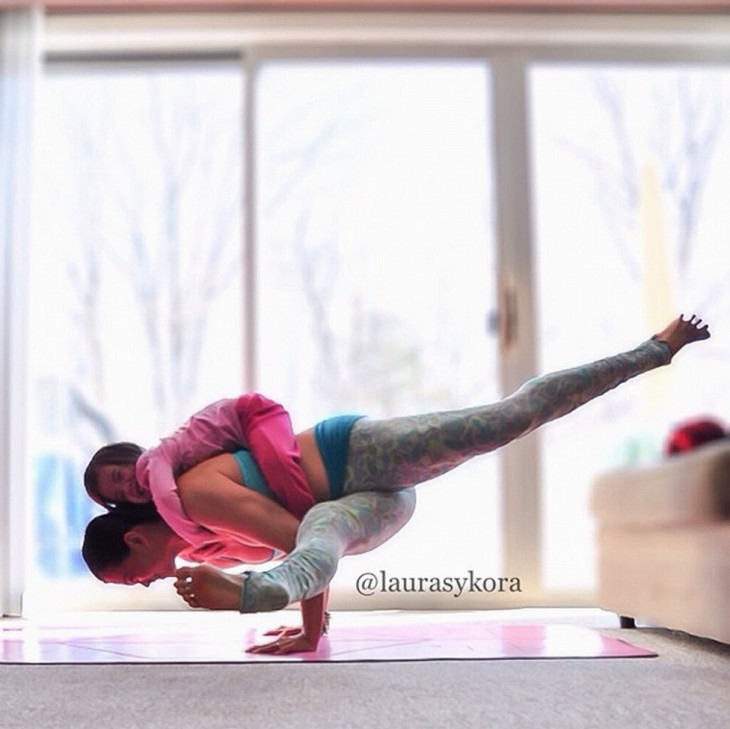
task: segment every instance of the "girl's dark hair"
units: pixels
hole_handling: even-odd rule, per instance
[[[112,511],[96,517],[87,525],[81,550],[83,558],[92,574],[101,581],[106,570],[121,563],[128,555],[130,550],[124,539],[127,532],[135,526],[162,520],[153,503],[148,504],[124,504],[116,506]]]
[[[96,502],[108,508],[113,508],[118,505],[102,498],[98,492],[98,476],[97,471],[99,467],[106,465],[122,466],[135,464],[144,451],[139,445],[129,442],[118,442],[106,445],[99,449],[90,460],[84,473],[84,485],[89,496]]]

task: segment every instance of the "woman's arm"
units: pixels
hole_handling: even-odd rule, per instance
[[[197,522],[219,533],[229,532],[288,553],[294,549],[299,521],[276,502],[243,486],[237,478],[237,466],[230,455],[223,455],[207,460],[176,479],[182,504],[189,516]],[[275,641],[252,647],[251,652],[283,654],[293,652],[315,650],[323,633],[328,590],[321,594],[301,602],[302,629],[284,631]]]
[[[280,559],[284,556],[282,551],[263,545],[251,538],[247,538],[239,533],[227,532],[222,529],[218,529],[214,532],[210,532],[214,535],[212,542],[204,545],[205,554],[199,553],[197,547],[190,547],[179,555],[184,560],[197,563],[205,563],[222,569],[237,567],[242,564],[251,565],[266,563]]]
[[[274,501],[261,494],[244,487],[228,474],[225,467],[230,456],[220,456],[204,462],[177,478],[177,482],[180,498],[185,511],[192,520],[216,532],[224,531],[245,537],[259,544],[288,553],[294,549],[299,520]]]

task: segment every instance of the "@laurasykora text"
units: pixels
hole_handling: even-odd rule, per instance
[[[439,593],[452,594],[456,599],[465,593],[517,593],[522,592],[521,580],[517,577],[481,577],[471,570],[461,576],[432,577],[418,576],[401,576],[391,575],[384,570],[374,572],[366,572],[359,575],[356,580],[356,589],[359,594],[368,597],[376,594],[389,593]]]

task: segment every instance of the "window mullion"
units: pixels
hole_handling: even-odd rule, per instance
[[[499,313],[501,335],[500,350],[501,390],[507,395],[536,373],[537,365],[532,247],[533,234],[529,148],[529,118],[526,58],[518,53],[497,54],[492,61],[493,85],[493,132],[497,229],[497,253],[500,292]],[[540,536],[539,442],[537,438],[530,437],[514,443],[502,452],[502,526],[505,574],[520,578],[527,601],[541,593]]]

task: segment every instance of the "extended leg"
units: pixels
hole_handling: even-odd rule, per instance
[[[680,317],[661,333],[633,350],[585,365],[532,379],[513,394],[494,404],[454,411],[380,420],[360,420],[354,426],[350,438],[344,493],[411,487],[445,473],[474,456],[495,450],[533,431],[540,426],[561,417],[634,377],[670,362],[673,355],[688,342],[709,337],[707,326],[700,328],[696,319],[685,320]]]
[[[415,502],[413,493],[404,489],[445,472],[477,454],[489,452],[582,405],[632,377],[669,362],[672,356],[686,343],[709,337],[709,331],[693,319],[686,321],[681,318],[672,323],[661,334],[632,351],[577,368],[536,378],[500,403],[459,411],[378,421],[358,420],[351,433],[344,498],[319,505],[308,512],[309,525],[301,524],[297,547],[281,565],[265,573],[250,573],[246,579],[209,569],[183,569],[178,591],[194,607],[256,611],[276,610],[295,600],[315,595],[329,583],[341,556],[373,549],[392,535],[410,518]]]

